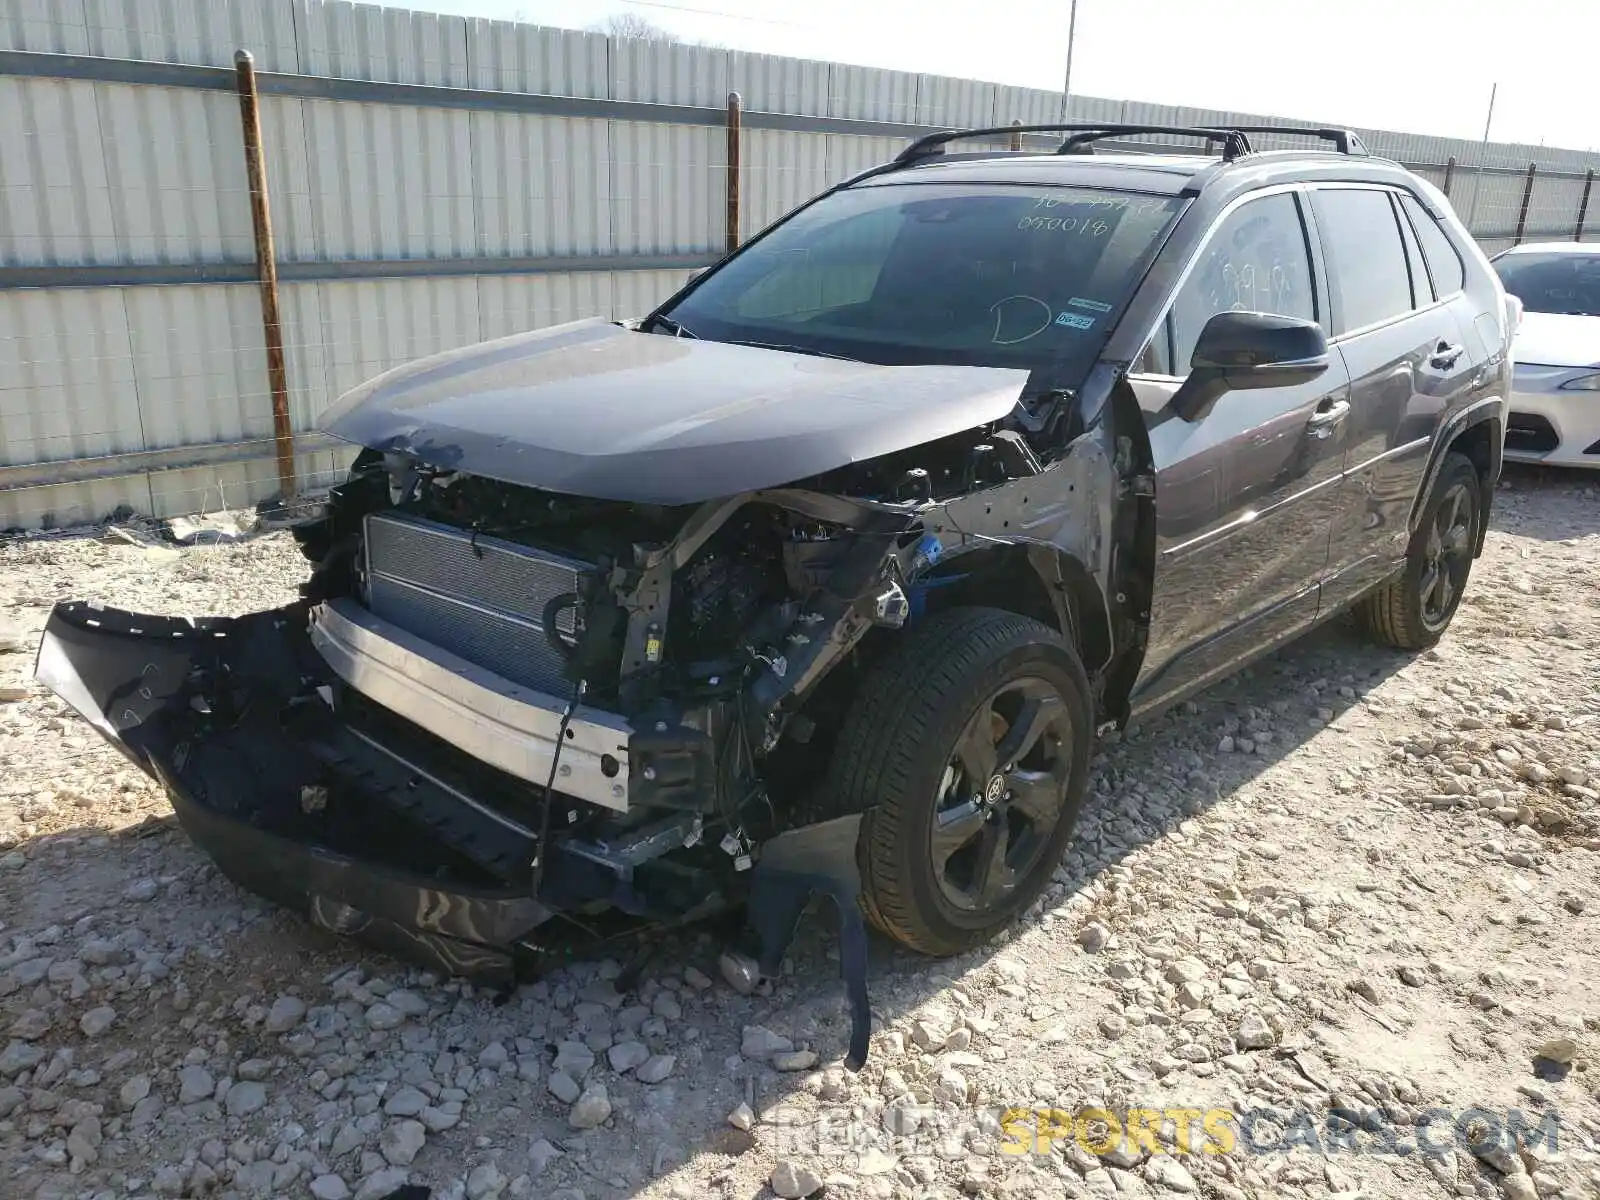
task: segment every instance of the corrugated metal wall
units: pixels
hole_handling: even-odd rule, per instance
[[[638,315],[683,283],[685,269],[614,269],[632,256],[712,257],[723,243],[727,170],[725,133],[706,123],[485,110],[415,100],[323,99],[307,92],[264,96],[262,111],[275,226],[293,426],[304,432],[340,393],[371,375],[422,354],[586,315]],[[1088,120],[1189,124],[1273,122],[1274,118],[1075,96],[1065,115],[1057,92],[691,46],[610,40],[600,35],[328,0],[0,0],[0,50],[225,67],[247,47],[261,72],[715,109],[737,88],[747,111],[927,127]],[[6,467],[267,438],[272,425],[257,291],[249,281],[0,289],[0,528],[94,521],[120,506],[158,515],[253,502],[277,489],[270,460],[38,487],[4,488]],[[236,98],[213,84],[173,86],[9,74],[0,66],[0,269],[252,263],[253,245]],[[744,132],[742,234],[749,235],[839,178],[885,159],[904,139],[834,128],[802,132],[751,126]],[[1456,140],[1362,130],[1374,151],[1415,164],[1437,184],[1453,155],[1452,199],[1495,249],[1515,228],[1530,160],[1546,171],[1585,171],[1600,155],[1495,144],[1479,179],[1480,147]],[[591,259],[528,272],[308,280],[295,266],[381,262],[396,276],[408,260]],[[1528,233],[1570,236],[1582,180],[1546,175],[1536,177],[1527,218]],[[301,479],[314,486],[337,477],[346,456],[323,452],[301,458]]]

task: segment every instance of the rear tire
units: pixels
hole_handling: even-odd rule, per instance
[[[915,950],[940,957],[958,953],[987,940],[1039,897],[1064,853],[1082,801],[1093,729],[1090,690],[1077,655],[1054,630],[1036,621],[1001,610],[965,607],[936,614],[910,629],[871,672],[852,705],[831,770],[832,798],[844,812],[864,812],[857,848],[866,914],[880,930]]]
[[[1433,646],[1446,631],[1460,602],[1478,543],[1483,507],[1480,481],[1475,465],[1466,456],[1452,451],[1447,453],[1409,545],[1405,565],[1399,574],[1357,603],[1354,612],[1358,622],[1374,639],[1398,649],[1418,650]]]

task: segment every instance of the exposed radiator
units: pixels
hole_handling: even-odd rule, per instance
[[[547,640],[541,623],[544,606],[551,597],[578,589],[579,576],[588,564],[496,538],[402,514],[380,513],[366,517],[367,604],[373,614],[516,683],[564,697],[572,690],[562,671],[562,659]],[[557,630],[570,635],[575,631],[574,612],[569,608],[558,617]]]

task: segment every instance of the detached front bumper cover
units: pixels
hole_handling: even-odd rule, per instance
[[[305,602],[235,618],[153,617],[76,601],[54,608],[41,643],[35,675],[166,789],[181,826],[233,882],[320,925],[437,970],[501,987],[510,987],[536,930],[562,910],[548,885],[535,895],[531,869],[523,883],[509,883],[386,808],[377,789],[330,788],[324,748],[343,726],[330,698],[343,683],[313,645],[311,609]],[[837,907],[842,937],[841,967],[853,1016],[847,1065],[856,1070],[865,1062],[870,1026],[866,987],[867,945],[854,852],[860,816],[847,816],[781,834],[765,843],[749,882],[749,919],[762,974],[775,974],[811,895],[826,894]]]
[[[59,604],[47,623],[35,675],[165,788],[184,831],[239,885],[330,929],[441,970],[489,982],[510,983],[517,943],[553,914],[527,890],[509,886],[464,864],[441,864],[437,845],[348,795],[329,805],[318,759],[302,745],[296,731],[337,721],[324,699],[331,678],[306,637],[306,609],[301,604],[235,618],[188,619],[146,616],[82,603]]]

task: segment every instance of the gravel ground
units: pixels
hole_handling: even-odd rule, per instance
[[[497,1006],[493,997],[361,950],[256,902],[220,877],[174,826],[163,796],[28,676],[50,603],[84,595],[143,611],[239,613],[283,601],[302,569],[286,535],[172,551],[84,534],[0,545],[0,622],[12,625],[13,653],[0,653],[0,1197],[387,1196],[408,1179],[443,1197],[650,1197],[867,1196],[1374,1197],[1600,1196],[1600,488],[1584,477],[1514,472],[1499,494],[1494,526],[1451,634],[1417,658],[1372,648],[1343,626],[1326,629],[1098,754],[1090,810],[1049,895],[1009,938],[957,960],[933,963],[874,944],[872,1060],[858,1076],[836,1067],[848,1029],[826,920],[806,924],[783,978],[746,995],[723,982],[709,933],[671,943],[632,993],[616,993],[617,960],[572,964]],[[1075,1111],[1102,1105],[1141,1131],[1109,1148],[1093,1118],[1034,1153],[996,1120],[1005,1107]],[[1212,1109],[1277,1116],[1213,1128]],[[1533,1133],[1493,1138],[1513,1108]],[[1127,1109],[1198,1110],[1194,1117],[1136,1116]],[[1225,1154],[1228,1128],[1250,1135]]]

